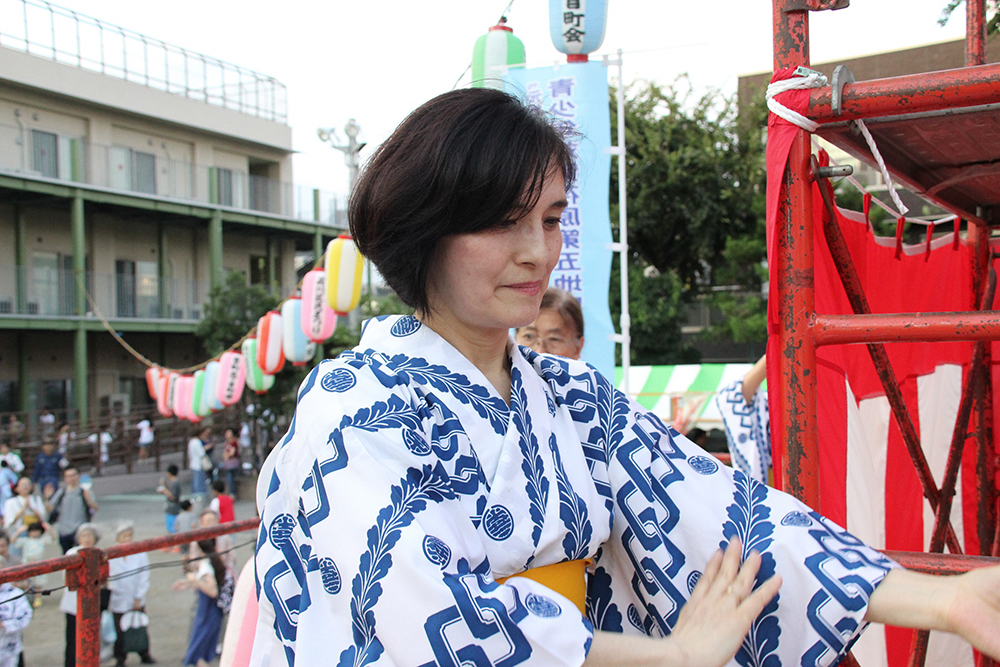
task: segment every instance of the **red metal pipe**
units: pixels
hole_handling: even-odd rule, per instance
[[[773,61],[775,70],[802,65],[807,67],[810,63],[809,44],[809,12],[800,7],[792,0],[774,0],[772,4],[773,18]]]
[[[799,129],[792,145],[783,183],[785,195],[779,207],[774,233],[780,319],[777,349],[772,352],[776,356],[780,381],[778,396],[779,424],[772,424],[772,435],[780,433],[783,438],[784,464],[781,469],[783,489],[813,507],[820,509],[818,430],[816,413],[815,350],[810,324],[815,313],[812,232],[812,191],[810,161],[811,156],[810,135]]]
[[[980,312],[908,313],[890,314],[818,315],[813,319],[813,329],[817,346],[845,344],[910,342],[975,341],[1000,340],[1000,311]]]
[[[951,575],[958,574],[979,568],[1000,565],[1000,559],[981,556],[932,554],[922,552],[884,551],[884,554],[898,563],[905,568],[920,572],[937,575]]]
[[[880,117],[982,105],[1000,102],[1000,63],[850,83],[844,86],[840,116],[834,116],[831,101],[831,87],[813,89],[810,94],[809,108],[805,115],[816,122],[823,123]]]
[[[113,545],[104,550],[107,560],[143,552],[190,543],[223,535],[255,529],[260,522],[257,518],[225,523],[182,533],[166,535],[137,542],[118,544]]]
[[[966,67],[985,64],[986,44],[985,7],[984,0],[966,0],[966,50],[965,63]]]
[[[72,555],[38,561],[33,563],[4,568],[0,569],[0,583],[13,583],[37,576],[63,570],[71,570],[79,568],[82,564],[82,557],[77,553]]]
[[[67,572],[67,582],[69,589],[77,591],[76,637],[76,667],[100,667],[100,587],[107,577],[107,566],[103,561],[103,554],[100,549],[88,548],[79,550],[83,560],[79,568]]]

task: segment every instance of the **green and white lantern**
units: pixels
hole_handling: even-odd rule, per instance
[[[513,35],[513,30],[506,25],[506,18],[501,18],[500,22],[489,29],[488,33],[477,40],[474,48],[472,64],[472,86],[504,90],[503,74],[508,67],[523,67],[525,62],[525,49],[522,41]]]

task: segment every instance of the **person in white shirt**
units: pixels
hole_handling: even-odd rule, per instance
[[[139,450],[138,458],[141,462],[148,457],[150,448],[154,440],[154,429],[148,419],[144,419],[137,424],[139,432],[138,442]]]
[[[9,467],[14,473],[19,474],[23,471],[25,467],[23,462],[19,455],[11,450],[7,443],[0,443],[0,457],[7,462]]]
[[[124,644],[124,633],[121,629],[122,616],[129,611],[145,611],[146,597],[150,586],[148,553],[142,552],[109,561],[108,587],[111,593],[108,608],[114,618],[117,637],[114,646],[114,653],[118,667],[124,666],[127,656]],[[116,533],[116,542],[120,544],[132,542],[134,534],[133,523],[124,522],[118,525]],[[155,662],[148,650],[140,654],[141,662],[145,664],[151,664]]]
[[[7,532],[12,535],[22,527],[34,523],[42,523],[47,529],[48,525],[46,522],[47,514],[43,500],[38,496],[33,494],[34,485],[31,479],[27,477],[21,477],[17,482],[15,489],[15,495],[4,502],[3,511],[4,527]]]
[[[200,434],[192,437],[188,443],[188,460],[189,468],[192,472],[192,496],[203,498],[207,493],[207,470],[211,470],[211,464],[206,451],[206,442],[211,434],[210,428],[204,428]]]

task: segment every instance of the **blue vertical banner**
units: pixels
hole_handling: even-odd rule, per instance
[[[607,71],[602,62],[595,61],[538,68],[508,70],[506,77],[528,104],[542,108],[555,120],[571,128],[576,134],[568,140],[574,153],[577,172],[576,182],[567,190],[568,205],[561,219],[563,245],[559,261],[553,272],[550,284],[573,294],[581,302],[585,323],[585,344],[581,357],[609,378],[614,378],[615,346],[610,337],[614,332],[609,305],[609,287],[612,253],[608,246],[612,241],[609,215],[610,143],[610,116]]]

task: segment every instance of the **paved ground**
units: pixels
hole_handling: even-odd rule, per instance
[[[94,489],[101,507],[94,520],[103,531],[99,546],[107,546],[113,542],[115,525],[123,519],[134,522],[136,541],[165,534],[163,497],[154,492],[161,475],[152,470],[152,464],[148,464],[131,475],[108,475],[94,479]],[[151,652],[161,665],[181,666],[187,647],[192,618],[195,593],[191,591],[175,592],[170,589],[171,583],[182,576],[178,553],[150,552],[151,564],[177,563],[176,567],[162,567],[150,571],[151,586],[147,599],[147,611],[150,617]],[[58,609],[61,591],[44,598],[43,606],[35,611],[35,617],[24,635],[26,667],[62,667],[64,660],[65,615]],[[252,553],[253,532],[246,532],[233,535],[234,544],[242,545],[236,549],[238,565],[242,566]],[[240,500],[235,505],[236,519],[252,518],[256,514],[253,501]],[[61,574],[50,574],[46,587],[60,586],[63,579]],[[185,495],[190,491],[190,485],[186,475],[181,474]],[[128,665],[139,665],[139,657],[133,653],[128,660]],[[61,554],[56,544],[50,550],[53,557]],[[245,479],[243,485],[248,492],[253,482]],[[113,659],[102,664],[114,664]]]

